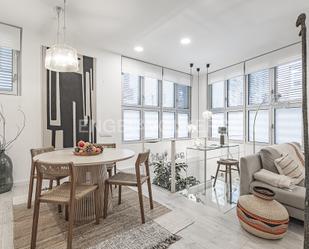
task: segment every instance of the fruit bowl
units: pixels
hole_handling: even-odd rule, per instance
[[[93,144],[88,142],[85,142],[81,140],[77,143],[77,147],[75,148],[74,149],[73,154],[77,156],[92,156],[101,154],[103,151],[103,147],[98,145]]]
[[[79,156],[92,156],[101,154],[103,151],[99,152],[78,152],[74,151],[74,153],[73,151],[74,155]]]

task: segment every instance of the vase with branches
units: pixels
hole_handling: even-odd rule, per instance
[[[22,118],[22,122],[20,125],[16,125],[16,129],[17,129],[16,133],[12,138],[8,139],[7,136],[7,119],[4,113],[4,110],[2,105],[0,105],[0,125],[1,129],[0,138],[0,193],[2,193],[7,192],[11,190],[13,185],[13,181],[12,170],[13,166],[11,158],[6,154],[6,151],[10,149],[21,134],[24,130],[26,121],[25,114],[21,109],[18,109],[18,113],[21,114]]]

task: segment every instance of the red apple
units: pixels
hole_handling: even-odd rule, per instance
[[[82,140],[81,139],[78,143],[78,147],[81,148],[83,148],[85,146],[85,142]]]

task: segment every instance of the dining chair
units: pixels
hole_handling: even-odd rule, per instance
[[[54,147],[45,147],[43,148],[32,149],[30,150],[31,156],[31,168],[29,186],[28,195],[27,208],[30,209],[31,207],[33,190],[34,182],[35,179],[37,179],[37,175],[35,167],[33,158],[38,155],[40,154],[54,151]],[[60,180],[64,177],[55,177],[48,175],[43,175],[43,179],[45,180],[49,180],[49,188],[50,190],[53,186],[53,181],[56,181],[56,185],[60,185]],[[61,207],[59,207],[59,211],[61,211]]]
[[[94,204],[95,208],[96,224],[99,224],[99,206],[98,185],[87,185],[85,184],[81,185],[77,184],[76,170],[72,162],[68,163],[58,164],[46,164],[38,161],[34,163],[37,171],[37,182],[35,199],[33,217],[32,231],[31,242],[31,249],[33,249],[36,247],[36,243],[38,226],[39,212],[41,203],[53,203],[67,206],[69,210],[69,214],[67,244],[67,248],[70,249],[72,248],[72,244],[73,228],[75,216],[75,202],[79,200],[92,193],[94,193]],[[69,182],[65,182],[45,192],[42,192],[42,181],[44,175],[48,175],[56,177],[69,177]]]
[[[143,183],[147,182],[148,188],[150,205],[150,209],[153,209],[153,201],[152,196],[151,183],[149,167],[149,157],[150,151],[148,151],[143,153],[139,153],[135,165],[135,174],[122,172],[117,173],[105,181],[104,207],[104,211],[103,218],[107,217],[108,196],[109,190],[109,185],[118,185],[118,189],[119,193],[118,198],[118,205],[122,204],[121,203],[121,190],[122,186],[133,186],[137,187],[139,200],[140,208],[142,222],[144,225],[145,221],[144,208],[143,204],[142,185]],[[140,169],[143,165],[145,168],[146,175],[142,175]]]

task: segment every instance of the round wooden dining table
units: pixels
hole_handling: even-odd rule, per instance
[[[73,154],[74,148],[67,148],[65,149],[40,154],[34,157],[34,161],[39,161],[43,163],[63,163],[72,162],[76,168],[77,176],[77,184],[98,184],[99,190],[99,211],[102,217],[103,216],[104,194],[104,186],[105,181],[108,177],[106,166],[111,164],[130,159],[136,155],[134,151],[128,149],[112,148],[104,148],[103,153],[91,156],[77,156]],[[94,194],[93,194],[76,202],[76,221],[83,221],[93,219],[95,218]],[[108,209],[112,210],[112,202],[110,197],[108,203]]]

